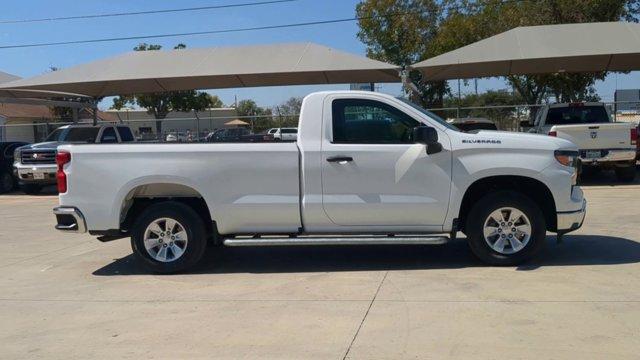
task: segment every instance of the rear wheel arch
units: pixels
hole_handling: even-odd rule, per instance
[[[132,227],[139,215],[152,205],[163,202],[172,201],[184,204],[190,207],[200,216],[204,223],[208,234],[217,234],[215,223],[211,215],[210,209],[204,198],[198,191],[191,187],[185,185],[173,183],[152,183],[137,186],[130,190],[124,198],[120,207],[120,230],[129,231]]]
[[[466,219],[474,204],[488,194],[500,191],[514,191],[532,200],[540,209],[544,215],[547,230],[552,231],[556,231],[557,227],[557,215],[555,202],[552,192],[545,184],[538,180],[527,176],[518,176],[502,175],[487,177],[477,180],[470,185],[466,190],[462,200],[458,216],[459,230],[464,231],[464,227],[466,223]]]

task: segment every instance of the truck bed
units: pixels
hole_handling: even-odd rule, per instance
[[[299,199],[299,151],[296,143],[238,143],[208,144],[139,144],[63,145],[59,149],[72,153],[71,164],[67,167],[69,191],[60,195],[60,205],[68,204],[84,209],[84,215],[89,229],[118,229],[120,224],[119,213],[126,200],[143,193],[148,194],[158,190],[156,184],[153,188],[147,184],[179,183],[185,193],[195,192],[205,200],[220,232],[224,234],[250,233],[268,230],[275,232],[296,233],[301,226]],[[96,179],[100,182],[89,182]]]

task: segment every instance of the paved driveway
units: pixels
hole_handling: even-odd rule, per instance
[[[87,235],[63,235],[52,230],[54,220],[50,211],[58,199],[54,196],[0,195],[0,358],[163,358],[396,359],[405,358],[542,359],[638,359],[640,345],[640,185],[616,186],[597,185],[584,188],[590,203],[585,226],[556,246],[554,237],[549,236],[547,250],[537,261],[520,267],[488,268],[471,256],[463,239],[441,246],[421,247],[215,248],[207,255],[207,263],[191,274],[171,276],[148,275],[134,263],[126,240],[102,244]]]

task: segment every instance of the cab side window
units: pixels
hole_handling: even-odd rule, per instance
[[[404,144],[413,143],[412,135],[414,128],[420,125],[420,123],[401,111],[389,105],[375,100],[355,99],[337,99],[332,102],[333,143],[372,144]]]
[[[102,134],[100,142],[103,143],[116,143],[118,142],[115,130],[113,127],[108,127],[106,128],[105,128]]]
[[[132,142],[134,141],[134,137],[132,133],[130,128],[125,126],[118,126],[117,129],[118,133],[120,136],[122,142]]]

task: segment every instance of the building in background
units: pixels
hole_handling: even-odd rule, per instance
[[[640,89],[624,89],[622,90],[616,90],[614,96],[615,105],[614,106],[616,121],[625,122],[631,122],[636,123],[640,122]]]
[[[170,112],[165,119],[161,119],[161,136],[156,135],[156,119],[144,109],[136,109],[108,110],[103,113],[108,114],[114,121],[118,121],[129,125],[132,129],[135,136],[140,140],[147,140],[164,139],[169,134],[185,136],[192,134],[191,136],[200,138],[204,137],[213,130],[225,127],[225,123],[237,118],[237,113],[235,108],[213,108],[202,111],[195,112]]]
[[[52,121],[52,115],[49,107],[42,105],[29,105],[5,103],[0,103],[0,141],[15,141],[36,142],[47,136],[47,123]]]

